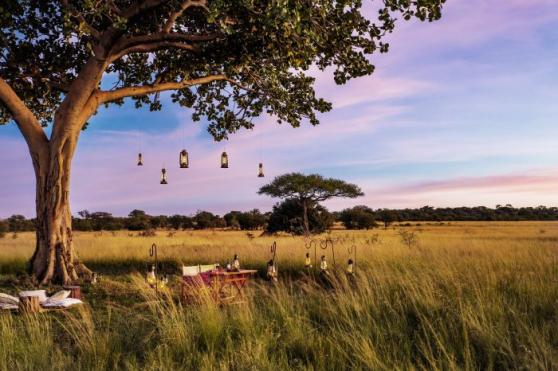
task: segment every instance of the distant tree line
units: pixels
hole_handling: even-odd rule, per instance
[[[340,221],[348,229],[366,229],[375,227],[378,223],[382,223],[386,227],[395,222],[418,221],[433,221],[437,222],[446,221],[541,221],[558,220],[558,207],[547,207],[543,206],[514,208],[512,205],[508,204],[504,206],[498,205],[494,208],[490,208],[482,206],[476,207],[436,208],[429,206],[413,209],[408,208],[404,209],[381,209],[373,210],[366,206],[357,206],[346,209],[340,212],[335,212],[336,220]]]
[[[304,222],[301,212],[301,204],[292,200],[285,200],[275,205],[271,212],[263,213],[257,209],[245,212],[239,211],[232,211],[220,216],[207,211],[199,211],[192,215],[162,215],[152,216],[141,210],[132,210],[127,217],[118,217],[106,212],[79,211],[78,217],[73,218],[73,226],[76,231],[110,231],[126,229],[132,231],[142,231],[150,229],[172,229],[176,230],[193,229],[214,229],[253,230],[264,229],[270,233],[285,231],[295,234],[301,234],[304,230]],[[311,233],[320,233],[330,228],[336,222],[340,222],[346,229],[369,229],[381,226],[386,227],[395,222],[420,221],[541,221],[558,220],[558,207],[547,207],[543,206],[515,208],[510,205],[498,205],[494,208],[482,207],[435,208],[428,206],[415,209],[374,209],[361,205],[331,213],[323,205],[316,204],[308,210],[308,222]],[[35,230],[34,219],[27,219],[21,215],[13,215],[8,218],[0,221],[0,238],[7,233],[15,233]]]
[[[514,208],[512,205],[508,204],[504,206],[498,204],[494,209],[482,206],[469,208],[470,207],[446,208],[435,208],[428,206],[416,209],[412,209],[392,210],[399,221],[517,221],[558,220],[558,207],[547,207],[546,206]]]
[[[249,230],[260,229],[264,227],[268,217],[259,211],[255,209],[247,212],[232,211],[222,216],[217,215],[210,212],[201,210],[190,216],[176,214],[169,216],[164,215],[152,216],[141,210],[134,210],[129,213],[128,217],[117,217],[105,212],[97,212],[91,213],[86,210],[78,213],[80,218],[73,218],[74,230],[89,231],[112,230],[126,229],[133,231],[141,231],[151,229],[172,229],[176,230],[195,229],[210,229],[225,228],[243,230]]]

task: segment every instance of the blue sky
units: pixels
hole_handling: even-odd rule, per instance
[[[558,5],[555,0],[448,0],[442,21],[431,23],[403,22],[390,38],[390,53],[372,57],[377,69],[374,75],[338,87],[333,83],[330,72],[316,73],[318,93],[333,102],[335,110],[321,116],[321,126],[296,128],[276,124],[269,116],[258,119],[256,129],[235,134],[227,143],[214,143],[206,132],[204,124],[191,122],[190,112],[168,103],[157,113],[134,109],[131,104],[101,110],[82,135],[74,163],[71,196],[72,210],[108,211],[123,216],[136,207],[152,214],[193,213],[199,208],[221,213],[233,209],[270,208],[275,201],[256,194],[258,187],[281,173],[296,171],[338,177],[359,184],[367,194],[361,199],[328,201],[327,206],[335,210],[358,204],[378,207],[464,206],[510,204],[517,206],[558,205],[558,22]],[[24,143],[14,124],[0,128],[0,218],[19,213],[29,216],[34,215],[34,180],[31,162]],[[178,170],[177,157],[184,145],[191,155],[191,169]],[[225,149],[230,155],[231,169],[219,169],[219,155]],[[161,166],[169,169],[169,186],[158,185]],[[135,158],[140,147],[147,166],[135,167]],[[256,178],[259,161],[264,163],[267,178]]]

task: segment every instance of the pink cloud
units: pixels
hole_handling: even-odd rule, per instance
[[[505,192],[515,192],[519,191],[526,192],[537,192],[543,190],[558,189],[558,175],[544,174],[512,174],[508,175],[501,175],[478,177],[470,177],[431,181],[397,187],[390,192],[414,192],[418,193],[425,192],[434,192],[460,190],[495,189]]]
[[[314,75],[317,77],[316,89],[318,96],[322,97],[332,103],[334,109],[340,109],[363,103],[384,102],[394,99],[398,99],[430,93],[438,88],[433,83],[429,82],[403,78],[399,77],[389,77],[378,73],[368,76],[356,79],[350,80],[344,85],[337,85],[332,78],[333,75],[331,70],[327,70]]]
[[[364,204],[374,207],[391,207],[395,208],[412,207],[418,207],[428,205],[439,207],[472,206],[484,205],[489,206],[511,203],[516,206],[536,206],[542,204],[549,206],[558,206],[558,169],[554,168],[534,169],[519,173],[502,174],[487,176],[479,176],[448,178],[431,181],[405,182],[404,184],[385,181],[381,184],[367,182],[362,184],[365,195],[363,199],[352,200],[348,203],[340,200],[329,202],[328,206],[334,208],[342,208],[348,205]]]

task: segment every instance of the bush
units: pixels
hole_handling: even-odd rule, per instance
[[[401,239],[401,242],[409,248],[409,249],[413,247],[418,247],[419,243],[418,235],[415,231],[411,231],[399,230],[398,233]]]
[[[373,211],[369,207],[363,206],[355,206],[355,207],[346,209],[342,211],[339,215],[339,220],[342,222],[346,229],[367,229],[374,228],[378,226],[375,220],[375,216]]]
[[[193,228],[193,226],[192,219],[186,216],[176,214],[169,217],[168,216],[167,222],[167,226],[176,230],[181,229],[186,229]]]
[[[7,219],[8,227],[9,232],[15,232],[34,231],[35,229],[33,220],[27,219],[22,215],[13,215]]]
[[[262,228],[265,226],[267,219],[265,215],[261,213],[257,208],[248,212],[232,211],[224,215],[224,219],[227,227],[232,229],[251,230]]]
[[[376,211],[378,212],[379,221],[380,219],[384,224],[384,228],[386,228],[387,229],[390,224],[398,220],[398,216],[396,212],[392,210],[384,209]]]
[[[0,238],[4,238],[6,233],[8,230],[8,224],[4,221],[0,220]]]
[[[94,231],[101,231],[103,230],[110,231],[122,229],[123,225],[122,219],[114,217],[111,213],[105,212],[95,212],[88,215],[88,219],[90,219]]]
[[[224,219],[217,215],[212,214],[211,212],[203,211],[198,211],[193,219],[194,223],[194,229],[203,229],[222,228],[226,227],[226,223]]]
[[[166,228],[169,226],[168,217],[164,215],[161,215],[157,216],[150,216],[149,219],[149,227],[153,229],[162,228]]]
[[[74,230],[79,231],[92,231],[93,229],[93,224],[91,220],[92,219],[72,218],[72,226]]]
[[[239,216],[239,215],[243,213],[239,211],[231,211],[223,216],[224,219],[228,228],[234,229],[236,230],[240,229],[240,224],[238,220]]]
[[[297,200],[287,200],[275,205],[269,218],[266,230],[267,233],[274,233],[283,231],[298,235],[304,234],[303,213],[303,207]],[[323,206],[318,204],[308,209],[308,215],[310,232],[314,234],[322,233],[328,229],[333,225],[334,219],[333,215]]]
[[[257,208],[253,210],[248,212],[240,213],[238,216],[238,221],[239,225],[242,230],[253,230],[265,227],[266,221],[267,221],[265,215],[261,213]]]
[[[138,236],[143,237],[156,237],[156,231],[153,229],[145,229],[147,230],[140,231],[138,235]]]
[[[133,231],[144,231],[151,228],[150,219],[151,217],[141,210],[133,210],[128,216],[126,224],[127,229]]]

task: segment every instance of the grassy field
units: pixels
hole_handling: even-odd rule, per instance
[[[103,276],[99,285],[84,288],[87,305],[67,312],[45,313],[31,318],[0,312],[0,370],[27,369],[137,369],[176,370],[381,369],[550,369],[558,367],[558,224],[552,222],[504,223],[433,223],[356,232],[339,230],[316,238],[333,238],[338,271],[330,282],[316,280],[302,271],[306,250],[303,238],[250,236],[244,232],[220,231],[183,231],[172,236],[161,230],[156,237],[139,237],[128,232],[76,233],[74,238],[80,258]],[[237,253],[245,267],[259,269],[263,277],[265,262],[271,258],[269,247],[276,240],[280,280],[276,286],[258,278],[249,288],[247,302],[233,306],[218,307],[209,302],[199,306],[182,306],[176,299],[179,264],[224,263]],[[13,238],[10,234],[0,241],[0,291],[13,294],[29,285],[25,276],[20,274],[33,251],[34,235],[25,233]],[[171,280],[174,291],[156,298],[141,276],[149,260],[149,247],[154,241],[158,246],[164,272],[175,275]],[[352,246],[356,246],[358,272],[355,281],[348,281],[342,272]],[[409,248],[401,239],[400,230],[416,232],[418,242]],[[325,254],[333,266],[333,252],[318,249],[318,255]]]

